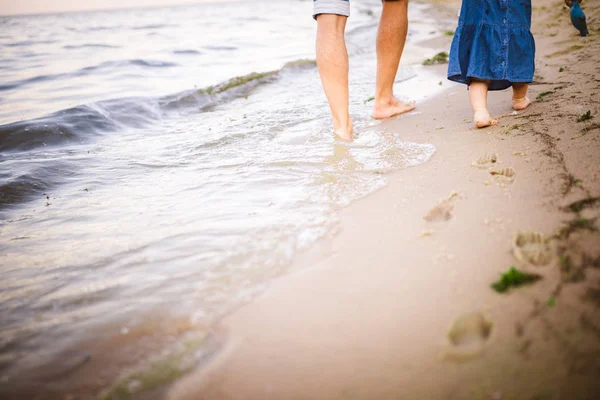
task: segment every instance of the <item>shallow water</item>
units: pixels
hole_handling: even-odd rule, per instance
[[[0,368],[12,364],[50,341],[75,338],[82,326],[157,306],[188,310],[194,319],[209,320],[261,290],[268,279],[281,273],[297,252],[335,229],[338,209],[386,185],[385,173],[426,162],[436,149],[431,145],[403,142],[401,134],[386,133],[368,116],[375,75],[374,37],[380,1],[364,1],[354,7],[347,34],[351,63],[351,108],[358,136],[353,143],[338,142],[331,136],[328,110],[314,62],[314,22],[310,19],[311,2],[277,0],[155,9],[2,18],[0,73],[0,258],[2,278],[0,282]],[[399,85],[417,101],[432,93],[419,83],[435,76],[418,65],[405,65],[398,72]],[[422,5],[411,5],[410,42],[435,30],[426,21]],[[409,46],[408,60],[430,57],[428,50]]]

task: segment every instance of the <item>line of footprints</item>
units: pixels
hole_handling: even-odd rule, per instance
[[[491,335],[493,324],[489,318],[479,311],[474,311],[463,314],[455,318],[447,333],[447,343],[440,355],[444,360],[459,361],[465,361],[479,356],[483,350]],[[522,263],[533,265],[548,265],[554,258],[555,252],[551,237],[538,232],[516,232],[513,236],[511,244],[513,256]],[[486,170],[498,186],[505,187],[514,182],[517,172],[511,167],[502,168],[497,165],[498,157],[497,153],[488,153],[471,162],[473,167]],[[453,216],[454,200],[461,196],[453,190],[448,196],[440,200],[423,218],[428,222],[441,222],[450,220]],[[421,233],[422,237],[431,236],[434,231],[426,230]],[[488,185],[488,181],[483,182]]]

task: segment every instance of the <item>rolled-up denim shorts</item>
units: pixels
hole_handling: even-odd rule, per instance
[[[349,0],[313,0],[313,18],[315,18],[321,14],[333,14],[340,15],[348,17],[350,16],[350,9]],[[384,1],[392,2],[390,1],[403,1],[401,0],[381,0]]]

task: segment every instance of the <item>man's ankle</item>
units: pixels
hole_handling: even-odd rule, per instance
[[[378,106],[385,106],[390,104],[393,98],[393,92],[389,91],[387,91],[380,93],[376,94],[375,99],[375,105]]]
[[[335,131],[340,130],[347,130],[351,125],[351,120],[349,116],[343,119],[333,118],[333,126]]]

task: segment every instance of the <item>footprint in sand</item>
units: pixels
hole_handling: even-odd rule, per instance
[[[495,166],[498,161],[498,156],[495,152],[483,155],[476,160],[472,162],[472,166],[478,168],[487,169],[489,173],[493,176],[495,180],[499,185],[504,186],[513,182],[516,177],[516,173],[514,169],[510,167],[506,168],[502,168]]]
[[[516,171],[511,167],[506,168],[491,168],[487,170],[494,178],[498,184],[503,185],[509,184],[515,181],[516,175]]]
[[[447,199],[441,201],[426,214],[424,218],[427,222],[442,221],[446,221],[452,218],[452,213],[454,205]]]
[[[496,163],[498,159],[498,155],[495,153],[491,153],[489,154],[485,154],[476,160],[472,162],[472,166],[478,168],[486,169],[492,167]]]
[[[456,318],[453,322],[447,334],[448,342],[442,353],[443,359],[451,361],[467,361],[480,355],[490,337],[492,329],[492,324],[482,313],[477,311],[463,314]]]
[[[456,191],[452,191],[447,198],[441,199],[436,206],[433,207],[423,218],[428,222],[442,221],[446,221],[452,218],[452,213],[454,206],[452,203],[453,199],[459,194]]]
[[[546,265],[551,262],[555,255],[553,244],[551,238],[539,232],[517,232],[513,237],[512,249],[515,257],[520,261],[529,263],[537,266]]]

